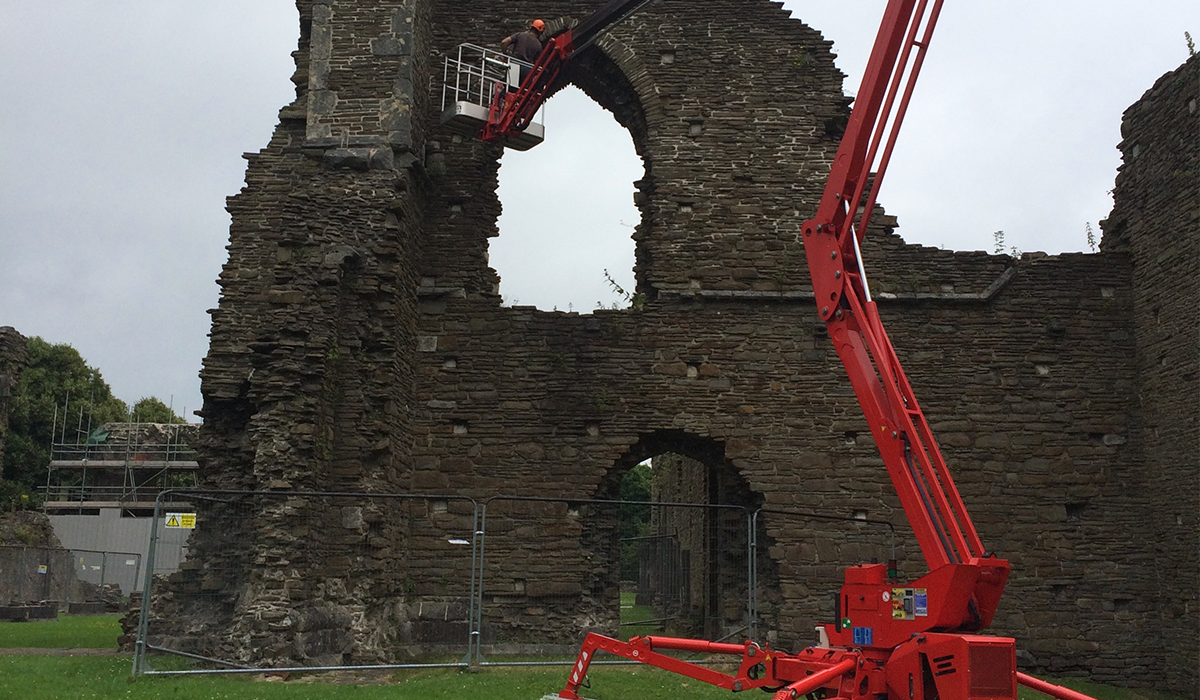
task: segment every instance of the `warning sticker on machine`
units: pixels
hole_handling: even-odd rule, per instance
[[[869,646],[873,645],[873,628],[869,627],[852,627],[853,640],[853,644],[857,646]]]
[[[927,589],[896,588],[892,589],[892,618],[898,620],[912,620],[918,617],[928,616],[928,610]]]

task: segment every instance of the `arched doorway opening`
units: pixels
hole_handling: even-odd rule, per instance
[[[763,495],[753,491],[735,467],[725,458],[723,443],[677,431],[661,431],[641,437],[601,486],[597,497],[622,500],[617,531],[620,541],[619,583],[621,594],[621,636],[662,634],[719,640],[747,638],[757,625],[757,601],[763,588],[774,586],[778,578],[772,559],[759,555],[765,535],[751,532],[754,514],[763,504]]]
[[[507,150],[501,161],[498,195],[504,207],[498,221],[499,236],[489,242],[489,263],[500,276],[500,293],[505,305],[535,306],[540,309],[589,313],[597,308],[623,308],[629,306],[634,288],[635,245],[632,236],[641,216],[634,202],[635,183],[644,177],[645,169],[634,148],[630,132],[580,89],[569,85],[547,102],[547,141],[527,152]]]

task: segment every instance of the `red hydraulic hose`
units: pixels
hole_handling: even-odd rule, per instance
[[[1017,672],[1017,681],[1022,685],[1060,700],[1096,700],[1095,698],[1076,691],[1041,680],[1023,673]]]

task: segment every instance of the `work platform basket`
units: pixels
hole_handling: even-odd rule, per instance
[[[496,51],[471,44],[461,44],[455,56],[446,56],[443,83],[441,123],[455,133],[471,138],[477,138],[490,117],[499,114],[503,107],[502,101],[513,95],[520,85],[522,73],[531,69],[533,65]],[[544,107],[522,132],[503,141],[503,145],[524,152],[544,141]]]

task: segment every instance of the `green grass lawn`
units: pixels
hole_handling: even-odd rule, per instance
[[[384,685],[335,685],[322,683],[320,678],[302,678],[277,683],[244,677],[197,676],[191,677],[142,677],[130,680],[130,661],[124,657],[60,657],[0,656],[0,700],[42,700],[76,698],[83,700],[151,700],[159,698],[178,698],[182,700],[305,700],[309,699],[402,700],[537,700],[562,688],[569,668],[489,668],[475,674],[440,669],[402,672],[393,676],[394,682]],[[598,700],[710,700],[729,697],[729,693],[673,675],[644,668],[608,667],[593,670],[591,689],[585,694]]]
[[[0,648],[57,648],[62,649],[99,648],[116,649],[120,632],[119,615],[79,616],[63,616],[56,621],[0,622]]]
[[[635,636],[643,636],[662,632],[661,623],[654,623],[647,625],[637,624],[643,621],[654,619],[655,615],[653,609],[647,606],[635,605],[636,594],[632,592],[621,592],[621,607],[620,618],[621,622],[620,637],[626,639]]]
[[[562,688],[568,667],[490,667],[473,674],[450,669],[409,670],[370,678],[387,680],[387,684],[352,684],[333,676],[293,677],[286,681],[269,681],[247,676],[131,677],[130,657],[76,657],[21,655],[0,655],[0,700],[34,700],[66,698],[128,700],[167,698],[190,700],[360,699],[419,700],[537,700]],[[596,667],[591,670],[592,686],[584,695],[597,700],[704,700],[739,697],[695,681],[649,667]],[[65,616],[54,622],[0,623],[0,648],[115,648],[119,629],[116,616]],[[1183,700],[1183,696],[1115,688],[1067,679],[1056,682],[1104,700]],[[631,605],[622,613],[627,623],[649,618],[651,611]],[[160,668],[186,667],[185,661],[174,657],[153,662]],[[1021,700],[1042,700],[1046,696],[1022,689]],[[636,624],[623,627],[623,631],[639,634]],[[767,698],[766,694],[755,693],[748,697]]]
[[[1137,690],[1118,688],[1072,679],[1043,679],[1048,681],[1092,696],[1100,700],[1184,700],[1184,696],[1158,692],[1149,690]],[[1042,700],[1049,697],[1040,693],[1023,688],[1019,688],[1019,696],[1021,700]]]
[[[151,700],[159,698],[178,698],[182,700],[339,700],[346,698],[357,700],[536,700],[561,688],[567,668],[489,668],[476,673],[439,669],[400,672],[386,685],[327,684],[321,676],[271,682],[242,676],[144,677],[130,679],[130,660],[125,657],[70,657],[0,656],[0,700],[47,700],[65,698],[88,700]],[[659,670],[635,667],[604,667],[592,669],[592,687],[584,694],[598,700],[708,700],[741,697]],[[1127,690],[1068,681],[1062,683],[1103,700],[1182,700],[1181,696]],[[1022,700],[1035,700],[1045,696],[1022,690]],[[747,697],[768,698],[766,694],[756,693]]]

